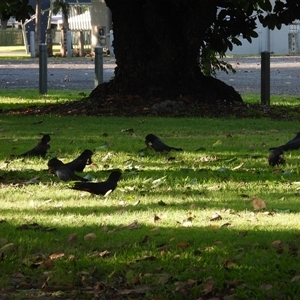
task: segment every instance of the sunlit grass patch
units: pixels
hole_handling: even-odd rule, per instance
[[[0,254],[0,285],[3,290],[20,289],[27,296],[30,288],[44,286],[54,290],[64,287],[75,288],[78,297],[90,297],[89,290],[100,295],[105,292],[108,298],[120,297],[121,293],[142,299],[151,299],[159,295],[165,299],[197,299],[207,294],[211,296],[233,296],[239,299],[252,299],[273,298],[280,294],[285,298],[292,298],[300,292],[296,282],[299,266],[298,258],[299,172],[298,162],[300,154],[296,151],[286,153],[286,165],[273,168],[267,165],[268,148],[282,144],[294,137],[298,130],[297,126],[291,122],[263,120],[231,120],[188,118],[117,118],[37,116],[0,116],[1,141],[0,164]],[[85,149],[94,150],[93,165],[86,167],[82,175],[90,174],[97,181],[105,180],[112,169],[120,168],[123,174],[116,190],[107,197],[93,196],[88,193],[71,189],[69,184],[46,172],[48,159],[55,156],[65,162],[71,160]],[[27,159],[12,157],[34,146],[42,133],[51,133],[50,149],[46,159],[34,158]],[[156,134],[169,145],[180,147],[185,151],[161,154],[145,149],[144,137],[151,132]],[[266,209],[254,210],[253,201],[254,196],[265,204]],[[63,297],[71,297],[66,290],[61,290]]]

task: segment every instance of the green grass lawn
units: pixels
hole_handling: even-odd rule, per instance
[[[1,140],[0,163],[0,281],[1,293],[13,299],[26,299],[51,295],[65,299],[294,299],[300,298],[299,225],[299,151],[286,153],[286,165],[276,168],[268,167],[268,148],[282,144],[295,136],[299,129],[295,122],[245,119],[241,120],[138,117],[130,118],[102,117],[17,116],[0,114],[0,136]],[[70,189],[69,185],[46,172],[48,159],[55,156],[65,162],[71,160],[85,149],[95,150],[92,165],[87,167],[81,175],[89,174],[97,181],[105,180],[112,169],[122,168],[123,176],[117,189],[106,198]],[[11,157],[32,148],[43,133],[51,133],[50,151],[45,159],[35,158],[24,159]],[[144,138],[151,131],[170,145],[181,147],[184,151],[161,154],[145,149]],[[58,93],[51,101],[65,101],[65,96]],[[254,210],[253,201],[260,206],[265,203],[266,209]],[[27,105],[25,96],[21,105]]]

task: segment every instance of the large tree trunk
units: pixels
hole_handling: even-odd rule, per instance
[[[115,70],[115,78],[109,83],[104,86],[115,92],[124,93],[150,93],[156,91],[156,94],[163,94],[167,96],[180,96],[192,93],[211,98],[223,96],[225,90],[231,100],[241,101],[240,96],[231,88],[216,79],[204,76],[199,67],[199,54],[205,33],[212,23],[216,15],[216,5],[215,0],[132,0],[106,0],[107,6],[111,9],[114,34],[114,41],[113,45],[117,66]],[[90,96],[95,98],[100,95],[103,86],[98,86]]]

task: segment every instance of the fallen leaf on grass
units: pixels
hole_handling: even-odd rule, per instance
[[[217,140],[213,145],[213,147],[220,145],[222,145],[222,141],[221,140]]]
[[[132,205],[135,206],[136,206],[140,204],[140,200],[138,200]]]
[[[140,227],[138,224],[138,221],[135,220],[135,221],[131,223],[127,226],[125,227],[130,230],[136,229]]]
[[[159,185],[163,183],[163,181],[164,183],[167,176],[164,176],[162,177],[152,181],[152,185],[158,186]]]
[[[228,258],[230,259],[226,259],[223,264],[223,267],[226,268],[230,268],[236,266],[237,266],[237,259],[235,258]]]
[[[159,202],[158,200],[158,205],[163,206],[167,206],[167,205],[164,201],[160,200]]]
[[[212,221],[217,221],[222,219],[221,215],[217,212],[214,212],[212,215],[211,219],[209,220]]]
[[[181,223],[181,226],[186,227],[192,227],[192,222],[188,220],[184,221]]]
[[[37,206],[37,208],[41,208],[40,207],[53,201],[54,200],[50,199],[45,201],[44,202]]]
[[[223,224],[219,227],[221,228],[230,226],[231,224],[232,223],[228,222]]]
[[[97,237],[95,233],[88,233],[90,234],[87,234],[84,236],[84,240],[93,240]]]
[[[265,203],[262,199],[258,197],[254,197],[252,200],[252,203],[254,210],[262,210],[266,208],[266,204]]]
[[[262,284],[261,287],[262,290],[267,291],[271,290],[273,287],[271,284]]]
[[[215,283],[212,279],[208,279],[205,283],[202,284],[202,291],[204,295],[208,294],[208,293],[212,292],[213,289],[215,285]]]
[[[237,170],[243,167],[244,165],[244,163],[241,163],[241,164],[233,168],[232,170]]]
[[[215,185],[213,186],[207,187],[207,190],[211,191],[215,191],[220,189],[220,186],[219,185]]]
[[[63,253],[55,253],[53,254],[52,254],[48,257],[53,260],[64,257],[65,254]]]
[[[142,276],[142,274],[137,274],[137,275],[133,277],[130,281],[130,283],[136,285],[134,284],[139,284],[141,280]]]
[[[133,128],[130,128],[126,129],[122,129],[121,132],[128,132],[133,133],[134,131],[134,129]]]
[[[190,246],[190,244],[188,243],[182,242],[184,243],[181,243],[177,244],[177,247],[180,248],[186,248]]]
[[[154,222],[157,222],[161,220],[161,218],[155,214],[154,217]]]
[[[294,276],[291,280],[291,282],[296,282],[300,281],[300,275],[296,275],[298,276]]]
[[[75,242],[77,239],[77,234],[75,233],[70,235],[69,235],[67,239],[67,242],[72,243],[70,242]]]
[[[273,247],[277,247],[282,245],[282,242],[280,240],[276,240],[271,243],[271,244]]]
[[[14,243],[10,243],[5,245],[1,248],[0,249],[0,253],[2,253],[6,254],[10,252],[14,249]]]

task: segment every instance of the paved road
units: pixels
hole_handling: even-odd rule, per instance
[[[226,61],[232,65],[237,72],[234,74],[231,73],[227,74],[223,72],[218,72],[217,78],[232,86],[242,94],[247,93],[256,93],[260,94],[261,78],[261,61],[260,57],[255,58],[253,57],[249,58],[242,57],[238,58],[226,58]],[[271,94],[279,94],[300,95],[300,56],[278,56],[274,57],[271,57],[270,62],[271,69],[270,70],[270,86]]]
[[[92,90],[94,88],[95,68],[95,64],[93,58],[67,59],[56,59],[48,59],[47,70],[48,91],[50,89],[56,90],[61,89]],[[9,88],[39,88],[39,60],[34,58],[35,59],[13,60],[0,60],[0,94],[2,89]],[[114,60],[105,60],[103,67],[104,73],[103,75],[104,81],[109,81],[114,74],[115,63]]]
[[[90,58],[66,59],[59,58],[48,60],[48,89],[73,89],[92,90],[94,87],[94,60]],[[0,60],[0,93],[7,88],[39,88],[39,78],[38,59],[25,59],[23,60]],[[271,57],[271,94],[281,94],[300,95],[300,56],[286,56],[282,57]],[[236,74],[227,74],[223,72],[218,72],[217,77],[221,80],[232,86],[241,93],[260,93],[260,58],[248,58],[243,57],[239,58],[229,58],[225,60],[230,62],[237,71]],[[104,81],[109,81],[114,74],[115,65],[114,60],[106,60],[104,66]]]

